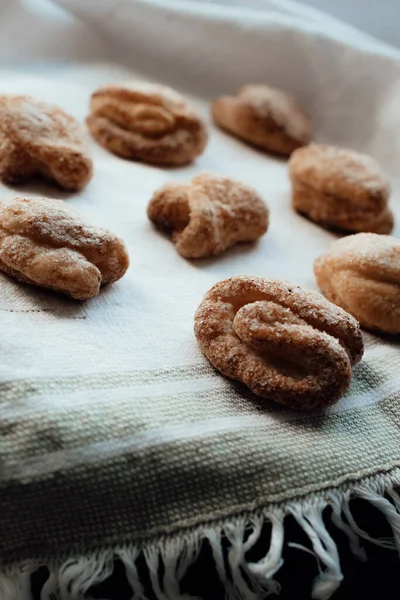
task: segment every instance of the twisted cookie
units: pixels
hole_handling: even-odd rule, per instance
[[[98,142],[110,151],[122,157],[139,160],[153,164],[182,165],[189,163],[204,150],[207,142],[207,133],[204,123],[185,98],[170,88],[165,86],[147,83],[132,82],[106,86],[93,93],[91,101],[91,113],[87,119],[89,129]]]
[[[283,282],[253,277],[238,276],[218,283],[206,294],[195,315],[195,334],[201,349],[213,366],[226,376],[244,383],[257,395],[271,399],[294,409],[307,410],[330,405],[337,401],[348,388],[351,378],[351,366],[361,359],[363,352],[363,342],[357,321],[344,311],[329,302],[319,294]]]
[[[386,177],[377,162],[367,155],[345,149],[330,146],[311,144],[310,146],[296,150],[289,160],[289,172],[292,183],[292,200],[294,208],[316,222],[324,226],[337,228],[352,232],[373,232],[382,234],[389,233],[393,227],[393,214],[387,207],[390,190]]]
[[[238,242],[248,242],[255,241],[267,231],[269,210],[263,201],[254,190],[234,180],[215,175],[203,173],[195,176],[189,184],[175,183],[168,183],[155,193],[148,206],[148,216],[157,226],[172,231],[172,238],[179,253],[186,258],[197,258],[219,254]]]
[[[0,177],[5,183],[18,184],[37,174],[54,181],[63,188],[73,191],[81,190],[89,181],[94,172],[84,131],[80,124],[72,117],[59,108],[34,99],[28,96],[0,96]]]
[[[235,96],[223,96],[216,99],[212,105],[212,114],[215,121],[220,127],[249,142],[263,149],[284,155],[289,155],[297,148],[309,143],[311,136],[311,126],[308,118],[292,96],[280,90],[263,85],[246,85],[240,89]]]
[[[100,285],[114,282],[123,276],[129,265],[129,257],[124,243],[116,236],[110,232],[87,224],[78,213],[59,200],[16,198],[0,202],[0,270],[22,282],[54,290],[68,295],[76,299],[87,299],[95,296],[99,293]]]
[[[394,334],[400,333],[400,241],[390,236],[379,235],[371,233],[360,233],[336,241],[328,252],[317,259],[314,264],[314,269],[318,284],[329,300],[340,306],[350,313],[366,328]]]

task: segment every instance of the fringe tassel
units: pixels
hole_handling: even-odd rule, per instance
[[[203,540],[207,539],[211,548],[214,565],[224,587],[229,600],[258,600],[272,594],[278,594],[281,589],[273,577],[283,564],[284,530],[285,515],[291,514],[309,538],[313,550],[289,541],[289,546],[311,553],[317,558],[319,573],[312,586],[312,597],[316,600],[329,600],[339,586],[343,578],[337,546],[326,528],[323,517],[323,510],[329,505],[332,510],[331,517],[333,524],[347,535],[353,554],[361,560],[367,560],[365,551],[359,541],[363,539],[386,548],[400,550],[400,497],[394,486],[400,486],[400,470],[390,476],[378,476],[363,484],[343,491],[338,490],[283,506],[269,509],[255,515],[237,517],[226,522],[171,537],[162,538],[156,543],[148,544],[143,547],[132,545],[96,553],[89,557],[76,557],[58,565],[48,564],[50,575],[41,592],[41,600],[90,600],[88,593],[91,587],[107,579],[112,573],[115,559],[122,560],[132,592],[131,600],[147,600],[137,563],[139,556],[145,559],[154,596],[159,600],[199,600],[181,591],[182,581],[189,567],[197,560]],[[0,600],[31,600],[30,577],[40,564],[32,562],[0,570]],[[351,512],[350,501],[355,498],[364,499],[381,511],[393,531],[393,538],[374,539],[357,525]],[[270,527],[270,543],[267,553],[257,562],[249,561],[248,554],[261,538],[264,525]]]
[[[244,540],[246,528],[246,519],[240,518],[234,522],[227,524],[224,529],[225,535],[230,543],[230,547],[228,551],[228,559],[233,585],[235,596],[244,600],[257,600],[257,596],[250,581],[244,578],[245,555],[245,547]]]
[[[140,550],[136,547],[130,546],[126,548],[116,551],[116,556],[121,560],[125,568],[126,576],[133,593],[131,600],[146,600],[144,590],[140,580],[138,571],[136,565],[136,561],[140,554]]]
[[[400,553],[400,515],[396,506],[377,492],[375,491],[360,488],[358,491],[358,496],[369,502],[382,512],[392,529],[394,541],[394,545]]]
[[[279,584],[272,579],[274,575],[283,564],[282,554],[284,538],[284,512],[277,510],[266,515],[266,518],[270,521],[272,526],[271,533],[270,549],[265,557],[256,563],[248,563],[248,569],[253,575],[259,579],[261,586],[263,582],[270,587],[270,592],[278,594],[280,590]],[[254,545],[255,541],[259,538],[263,524],[263,520],[259,520],[257,524],[257,537],[250,545]]]
[[[1,573],[0,574],[0,596],[1,600],[31,600],[30,578],[36,567],[32,565],[23,565],[12,570],[8,569]]]
[[[89,558],[80,557],[66,561],[57,570],[50,568],[50,575],[41,592],[41,600],[86,600],[86,593],[92,586],[100,583],[110,577],[113,571],[114,559],[114,552],[110,550],[97,553]]]
[[[322,514],[325,504],[319,502],[318,504],[302,509],[296,506],[291,507],[290,511],[309,538],[312,544],[315,554],[326,569],[320,572],[319,576],[314,580],[312,591],[312,598],[319,600],[328,600],[337,589],[342,581],[343,577],[341,572],[338,551],[335,543],[329,534],[324,524]]]
[[[190,536],[184,536],[181,538],[168,538],[157,544],[149,547],[143,551],[151,579],[153,591],[158,600],[193,600],[193,597],[186,594],[181,594],[180,589],[180,584],[189,566],[195,562],[199,554],[201,543],[200,535],[197,533]],[[164,574],[160,582],[160,567],[163,566]]]
[[[346,534],[349,540],[350,547],[354,555],[361,561],[366,562],[367,560],[367,556],[364,548],[360,545],[360,541],[358,536],[352,528],[342,519],[342,505],[340,496],[335,493],[330,493],[329,496],[330,504],[332,511],[331,519],[335,526]]]
[[[210,545],[217,573],[226,591],[227,599],[232,600],[236,598],[234,586],[228,576],[225,565],[223,550],[223,531],[222,527],[217,527],[205,530],[204,535]]]

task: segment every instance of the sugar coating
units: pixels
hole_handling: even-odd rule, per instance
[[[244,383],[256,394],[298,410],[308,410],[333,404],[341,397],[348,387],[351,379],[351,367],[361,359],[363,352],[363,341],[357,321],[345,311],[326,300],[322,295],[282,281],[265,279],[257,277],[237,276],[218,283],[207,293],[196,312],[194,328],[201,350],[216,369],[226,376]]]
[[[93,168],[85,133],[81,125],[71,116],[59,108],[27,96],[2,95],[0,99],[0,177],[5,183],[20,184],[33,175],[39,175],[54,181],[63,188],[73,191],[81,190],[91,180]]]
[[[269,213],[267,206],[255,190],[235,180],[208,173],[202,173],[195,176],[190,183],[168,183],[155,192],[148,206],[148,216],[157,226],[170,231],[178,253],[187,258],[199,258],[219,254],[238,242],[253,242],[265,233],[268,227]]]
[[[346,149],[324,145],[311,144],[307,147],[296,150],[289,159],[289,173],[292,184],[292,197],[293,207],[313,220],[328,227],[335,227],[352,232],[365,231],[386,234],[393,229],[393,215],[388,206],[390,189],[386,176],[377,162],[370,156]]]
[[[359,233],[336,241],[327,253],[318,258],[314,264],[314,270],[318,284],[328,299],[342,307],[356,318],[365,328],[393,334],[400,333],[400,240],[391,236],[368,233]]]
[[[129,258],[124,242],[107,230],[98,228],[86,223],[78,213],[59,200],[33,198],[29,199],[14,198],[0,202],[0,270],[23,282],[54,290],[68,295],[76,299],[87,299],[97,295],[101,285],[114,282],[123,276],[129,265]]]
[[[208,137],[204,123],[187,100],[169,87],[156,84],[135,82],[124,82],[119,84],[104,86],[92,94],[91,103],[91,112],[87,119],[87,124],[94,138],[108,150],[122,157],[139,160],[153,164],[180,165],[189,163],[204,150]]]
[[[285,155],[289,155],[297,148],[309,143],[311,136],[311,126],[308,118],[292,96],[281,90],[264,85],[246,85],[238,90],[236,96],[223,96],[216,99],[212,105],[212,114],[215,121],[220,127],[257,146],[267,150]]]

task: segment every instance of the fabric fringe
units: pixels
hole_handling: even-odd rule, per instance
[[[0,573],[0,596],[1,600],[31,600],[30,581],[31,574],[35,571],[36,566],[27,564],[18,567],[7,569]]]
[[[261,511],[254,515],[237,517],[224,522],[169,537],[141,546],[133,544],[111,550],[100,551],[87,557],[76,557],[57,565],[45,562],[50,574],[41,591],[41,600],[88,600],[90,588],[106,580],[112,573],[115,559],[123,563],[132,592],[131,600],[147,600],[144,585],[136,563],[140,556],[146,563],[153,594],[158,600],[199,600],[181,591],[181,583],[189,567],[197,560],[203,541],[208,539],[215,568],[230,600],[258,600],[272,594],[279,594],[280,587],[274,576],[283,564],[284,520],[287,515],[292,515],[307,536],[311,547],[307,548],[289,540],[287,545],[313,554],[317,560],[319,573],[312,585],[312,599],[328,600],[339,586],[343,578],[337,546],[327,529],[322,514],[328,506],[332,508],[331,518],[334,525],[346,535],[353,553],[360,560],[368,560],[360,540],[366,540],[384,548],[400,550],[400,496],[395,487],[400,488],[400,469],[390,475],[375,476],[362,484],[342,490],[336,490]],[[30,585],[31,574],[44,562],[32,562],[0,569],[0,600],[32,600]],[[393,537],[375,539],[357,525],[351,512],[350,499],[364,499],[381,511],[392,530]],[[270,541],[268,551],[258,562],[249,561],[248,554],[260,540],[265,524],[270,527]]]

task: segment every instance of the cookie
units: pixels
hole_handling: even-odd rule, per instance
[[[288,156],[297,148],[309,143],[311,136],[311,125],[309,119],[293,97],[284,91],[264,85],[246,85],[238,90],[236,96],[222,96],[214,100],[211,110],[214,120],[221,128],[250,143],[262,149],[283,155]]]
[[[91,133],[96,140],[109,151],[124,158],[137,160],[157,165],[184,165],[189,163],[202,153],[206,145],[208,137],[205,125],[200,117],[185,98],[170,88],[162,85],[136,82],[127,82],[103,87],[93,93],[91,99],[91,112],[87,119],[87,124]]]
[[[60,108],[26,96],[2,95],[0,99],[0,179],[7,184],[21,184],[35,174],[55,182],[61,187],[70,191],[79,191],[92,179],[93,167],[85,132],[82,126],[70,115]]]
[[[394,219],[388,204],[390,189],[386,176],[377,162],[370,156],[347,149],[324,145],[311,144],[307,147],[296,150],[289,160],[289,173],[292,185],[292,202],[294,209],[327,228],[336,228],[349,232],[372,232],[382,234],[390,233],[393,227]]]
[[[98,294],[101,285],[113,283],[123,276],[129,265],[129,257],[124,243],[110,231],[90,225],[74,210],[61,200],[33,198],[14,198],[0,202],[0,270],[22,282],[63,293],[73,298],[82,300],[92,298]]]
[[[178,253],[187,258],[198,258],[220,254],[235,244],[241,242],[254,242],[265,233],[268,227],[269,213],[267,206],[255,190],[233,179],[203,172],[194,177],[190,183],[168,183],[155,192],[148,206],[148,217],[156,226],[170,232]]]
[[[196,337],[202,351],[214,367],[225,376],[244,383],[256,394],[297,410],[308,410],[326,407],[336,402],[347,391],[352,375],[352,366],[361,359],[363,352],[363,341],[357,321],[342,309],[327,301],[322,295],[282,281],[255,277],[237,276],[218,283],[207,293],[196,312],[194,329]]]
[[[340,306],[354,316],[364,328],[392,334],[400,334],[400,240],[390,236],[367,233],[359,233],[336,241],[332,245],[329,251],[315,261],[314,270],[319,287],[329,300]]]

